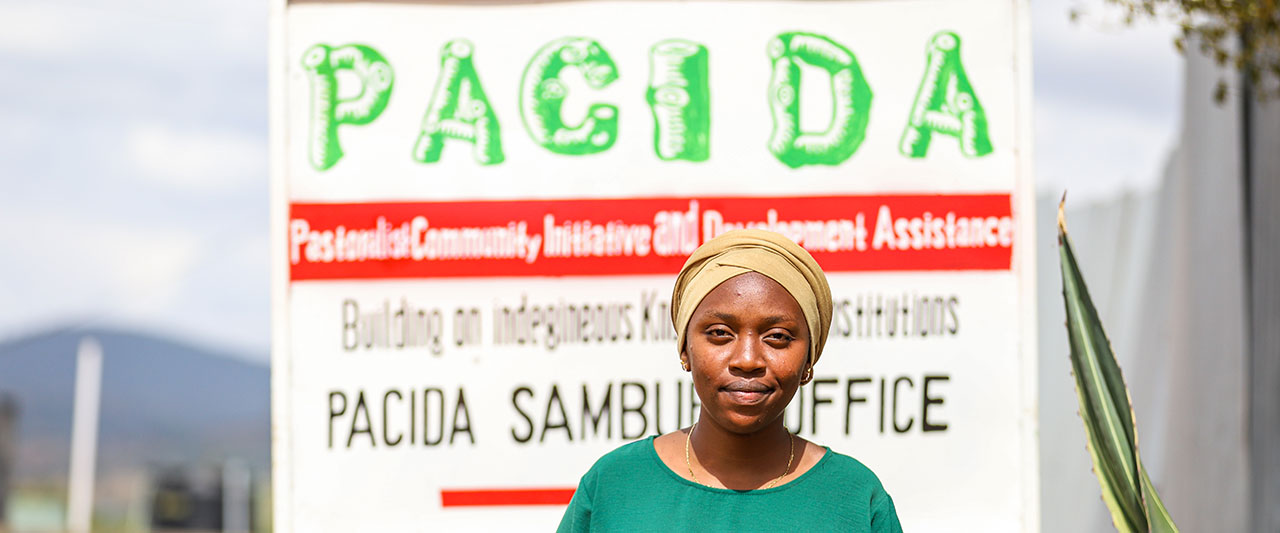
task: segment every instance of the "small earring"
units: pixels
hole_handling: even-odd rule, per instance
[[[813,367],[809,366],[806,370],[804,377],[802,379],[802,383],[808,383],[812,378]]]
[[[683,359],[679,359],[682,367],[684,371],[689,371],[690,369],[688,362]]]

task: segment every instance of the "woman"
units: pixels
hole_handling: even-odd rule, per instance
[[[671,306],[682,368],[690,374],[701,403],[699,420],[690,428],[628,444],[602,457],[584,476],[559,526],[559,532],[696,530],[703,531],[806,531],[901,532],[894,505],[874,474],[856,460],[791,434],[783,424],[783,410],[803,384],[811,380],[830,327],[833,303],[824,273],[808,253],[781,235],[757,229],[728,232],[700,246],[686,262],[676,281]]]

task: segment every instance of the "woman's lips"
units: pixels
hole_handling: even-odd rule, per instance
[[[729,390],[724,390],[723,392],[728,396],[733,403],[744,405],[754,405],[763,402],[772,392],[733,391]]]
[[[738,381],[730,384],[720,389],[720,392],[724,394],[734,403],[745,405],[753,405],[763,402],[773,392],[772,388],[759,383],[744,381]]]

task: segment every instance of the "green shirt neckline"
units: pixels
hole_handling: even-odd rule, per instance
[[[751,495],[763,495],[776,493],[801,484],[817,471],[821,469],[832,455],[831,448],[824,446],[824,455],[811,468],[796,478],[781,485],[765,489],[738,490],[713,487],[694,482],[678,474],[666,465],[658,455],[655,445],[656,435],[650,435],[646,447],[647,453],[659,469],[686,486],[694,487],[707,492],[718,494]]]

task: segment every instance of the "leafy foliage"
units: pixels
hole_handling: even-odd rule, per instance
[[[1245,87],[1261,101],[1280,97],[1280,0],[1101,0],[1107,5],[1119,10],[1126,25],[1130,25],[1141,19],[1172,21],[1179,26],[1180,32],[1173,43],[1179,52],[1185,53],[1189,46],[1194,46],[1201,53],[1213,59],[1219,66],[1230,67],[1241,75]],[[1220,77],[1214,93],[1215,102],[1221,103],[1226,100],[1229,85],[1226,79]],[[1071,9],[1071,19],[1078,20],[1084,13],[1080,0]]]
[[[1058,214],[1059,246],[1071,363],[1080,407],[1079,413],[1086,429],[1087,445],[1101,489],[1102,497],[1112,514],[1113,523],[1118,531],[1126,533],[1141,532],[1178,533],[1177,528],[1143,467],[1138,447],[1136,425],[1128,390],[1100,319],[1090,297],[1067,234],[1063,210],[1060,204]]]

